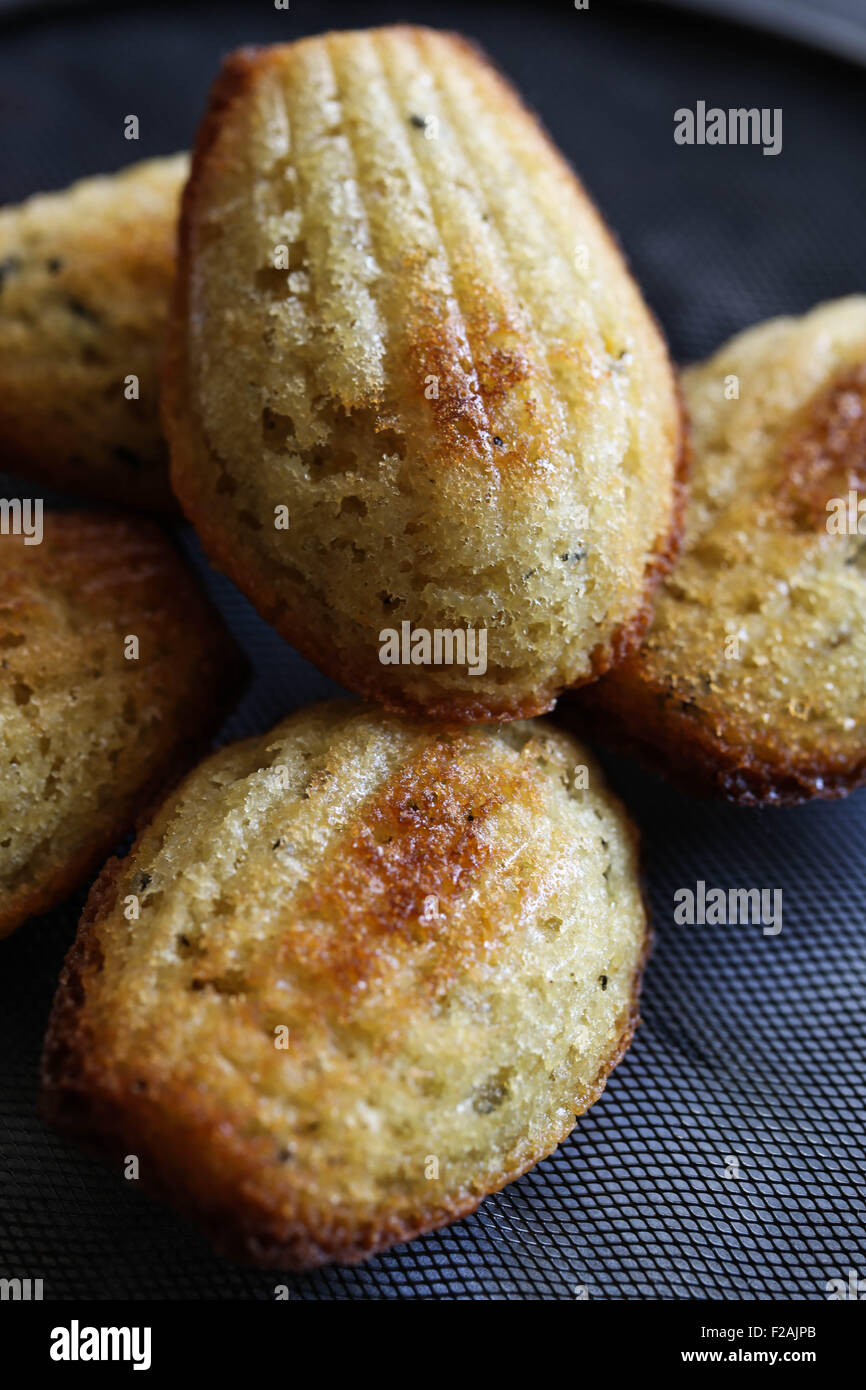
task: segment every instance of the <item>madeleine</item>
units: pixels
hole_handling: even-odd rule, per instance
[[[606,228],[570,169],[506,82],[466,40],[424,29],[400,27],[319,37],[233,56],[215,85],[196,148],[183,210],[179,275],[165,380],[164,421],[171,448],[173,487],[208,551],[283,635],[332,677],[391,708],[461,720],[517,717],[550,709],[561,689],[592,680],[636,645],[648,620],[650,594],[674,544],[681,449],[680,409],[664,343]],[[453,662],[383,662],[381,635],[406,623],[420,633],[486,633],[484,670]]]
[[[302,709],[268,733],[225,748],[207,760],[166,800],[125,860],[111,860],[92,892],[54,1004],[44,1061],[44,1106],[57,1125],[117,1161],[136,1153],[143,1182],[199,1221],[221,1249],[242,1260],[288,1268],[356,1260],[463,1215],[553,1150],[597,1096],[632,1036],[648,932],[632,828],[594,763],[574,741],[540,721],[471,727],[414,722],[351,701]]]

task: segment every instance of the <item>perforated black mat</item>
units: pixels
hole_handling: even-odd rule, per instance
[[[189,1225],[55,1138],[35,1115],[38,1059],[51,996],[82,898],[0,943],[0,1277],[43,1278],[45,1298],[269,1299],[281,1281],[299,1298],[609,1298],[825,1299],[828,1279],[866,1274],[863,1153],[866,793],[841,803],[762,813],[689,800],[622,762],[610,760],[611,776],[643,826],[657,944],[644,986],[643,1027],[601,1099],[556,1154],[468,1219],[354,1269],[331,1268],[301,1279],[241,1270],[215,1256]],[[220,55],[239,44],[405,18],[464,30],[480,39],[535,105],[615,227],[679,360],[697,358],[750,322],[864,288],[866,249],[863,142],[866,93],[862,71],[809,50],[663,9],[592,1],[588,12],[563,4],[293,5],[287,13],[257,4],[80,8],[0,22],[1,201],[188,144]],[[263,730],[292,707],[335,689],[258,620],[229,582],[207,570],[207,581],[255,663],[256,681],[221,737]],[[783,108],[783,151],[769,158],[753,147],[679,147],[673,140],[673,111],[702,99],[709,105]],[[714,886],[782,889],[783,931],[765,937],[758,926],[684,927],[673,923],[673,894],[701,879]],[[141,116],[139,145],[123,141],[123,115]]]

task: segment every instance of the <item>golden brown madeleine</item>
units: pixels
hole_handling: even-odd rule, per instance
[[[654,622],[641,653],[575,700],[595,728],[688,786],[745,803],[793,804],[814,797],[837,797],[866,781],[866,297],[853,297],[821,306],[803,317],[772,320],[737,336],[708,361],[682,374],[693,425],[694,469],[683,550],[675,567],[657,592]]]
[[[326,36],[234,56],[216,83],[199,137],[182,217],[181,261],[165,381],[164,420],[172,449],[172,484],[208,550],[280,632],[327,673],[389,707],[460,720],[516,717],[548,709],[561,688],[593,679],[637,643],[648,619],[648,597],[673,542],[681,418],[665,346],[609,234],[574,175],[508,85],[464,39],[423,29],[400,27]]]
[[[236,648],[178,553],[154,524],[122,517],[81,513],[47,513],[42,544],[29,544],[24,535],[0,534],[0,936],[57,902],[104,859],[141,809],[188,765],[205,745],[239,686],[242,663]]]
[[[599,1093],[632,1036],[648,933],[631,825],[592,761],[574,741],[541,722],[468,727],[415,722],[352,702],[320,704],[294,714],[269,733],[224,749],[201,764],[167,800],[124,861],[111,860],[93,889],[56,996],[43,1059],[46,1113],[65,1130],[117,1159],[135,1152],[143,1181],[199,1220],[222,1250],[252,1263],[299,1268],[333,1260],[352,1261],[459,1217],[553,1150]]]
[[[189,167],[186,154],[141,163],[117,175],[85,179],[64,192],[35,196],[20,206],[0,209],[0,467],[70,491],[144,508],[175,509],[168,479],[167,456],[159,419],[158,376],[175,261],[175,242],[180,192]]]

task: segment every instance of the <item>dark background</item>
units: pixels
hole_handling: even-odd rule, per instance
[[[642,825],[657,940],[644,991],[644,1025],[603,1096],[557,1153],[466,1220],[351,1270],[334,1268],[299,1278],[242,1270],[216,1257],[189,1225],[52,1136],[35,1114],[39,1050],[57,974],[82,901],[28,924],[0,948],[0,1277],[44,1278],[46,1298],[270,1298],[278,1281],[303,1298],[550,1298],[605,1298],[824,1299],[827,1279],[866,1273],[863,1154],[866,792],[840,803],[758,812],[691,800],[612,758],[611,775]],[[461,30],[480,39],[540,114],[612,224],[680,362],[706,355],[733,332],[763,318],[863,289],[866,242],[866,88],[852,29],[842,42],[836,17],[852,0],[807,9],[812,38],[851,55],[848,63],[812,47],[665,6],[594,0],[580,13],[570,4],[311,4],[295,0],[287,13],[261,0],[245,4],[0,7],[0,202],[189,145],[220,56],[242,43],[289,40],[304,33],[406,19]],[[221,738],[265,729],[295,705],[336,689],[258,620],[228,580],[208,570],[188,529],[182,540],[254,661],[257,678]],[[750,147],[680,147],[673,140],[673,111],[702,99],[708,105],[782,107],[784,143],[777,158]],[[758,927],[680,927],[673,924],[673,893],[701,878],[711,886],[782,888],[785,924],[779,937],[763,937]],[[123,117],[140,116],[141,140],[123,140]],[[738,1158],[740,1177],[725,1177],[728,1155]]]

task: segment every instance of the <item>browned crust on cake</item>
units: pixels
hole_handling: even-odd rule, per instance
[[[814,799],[838,799],[866,784],[866,745],[846,755],[831,747],[808,754],[787,751],[778,740],[769,739],[739,714],[734,705],[702,704],[690,686],[688,693],[678,688],[676,671],[664,662],[664,653],[646,649],[633,655],[595,687],[583,690],[569,708],[578,729],[606,741],[674,781],[685,790],[751,806],[793,806]],[[835,373],[792,418],[777,448],[778,479],[764,500],[777,513],[780,524],[813,533],[824,525],[828,496],[862,486],[865,468],[863,410],[866,406],[866,363],[856,363]],[[861,413],[846,412],[839,402],[850,396],[860,404]]]
[[[141,601],[146,601],[146,583],[154,600],[180,605],[189,630],[189,640],[197,649],[201,679],[181,721],[177,721],[145,780],[116,793],[117,807],[110,825],[84,837],[78,849],[63,862],[47,865],[39,881],[28,882],[4,894],[0,909],[0,937],[8,934],[29,917],[50,910],[93,871],[160,793],[164,792],[197,760],[240,692],[247,673],[245,660],[175,547],[152,522],[128,519],[117,514],[47,513],[48,527],[56,517],[63,528],[64,542],[88,542],[80,580],[92,580],[101,560],[93,545],[95,527],[102,532],[106,560],[116,560],[116,551],[130,529],[158,544],[160,571],[140,583]]]
[[[791,421],[780,442],[777,451],[780,481],[777,493],[777,504],[782,515],[788,515],[804,530],[814,531],[825,525],[828,499],[852,490],[862,493],[866,488],[866,362],[856,362],[836,372]]]
[[[332,1262],[355,1264],[383,1250],[471,1214],[485,1198],[523,1174],[552,1152],[572,1131],[574,1120],[543,1142],[532,1156],[477,1191],[464,1188],[435,1206],[417,1203],[405,1212],[380,1219],[372,1211],[366,1219],[314,1209],[300,1201],[289,1219],[253,1198],[251,1191],[260,1162],[225,1117],[209,1111],[198,1095],[151,1076],[143,1065],[139,1084],[121,1082],[88,1025],[86,1013],[88,986],[103,964],[97,927],[113,902],[126,864],[116,857],[108,862],[91,890],[77,936],[64,965],[47,1032],[42,1065],[42,1112],[62,1133],[118,1164],[132,1151],[139,1157],[142,1186],[200,1224],[218,1250],[233,1260],[254,1266],[299,1271]],[[591,1090],[576,1103],[575,1119],[600,1097],[610,1073],[625,1054],[638,1024],[641,979],[651,946],[651,930],[647,916],[643,954],[634,977],[630,1009],[621,1020],[619,1038],[600,1069]]]
[[[120,1067],[89,1000],[103,966],[102,925],[110,917],[138,845],[124,859],[109,860],[90,892],[75,941],[67,955],[47,1030],[42,1069],[42,1111],[64,1134],[119,1165],[130,1152],[139,1156],[141,1181],[147,1189],[199,1223],[220,1251],[243,1263],[298,1271],[334,1261],[350,1264],[472,1213],[483,1199],[533,1167],[569,1135],[575,1120],[549,1126],[531,1154],[474,1184],[466,1183],[433,1203],[408,1195],[400,1208],[377,1209],[374,1203],[336,1209],[296,1192],[287,1210],[283,1188],[280,1209],[263,1195],[268,1165],[254,1140],[244,1136],[240,1122],[218,1109],[201,1090],[172,1076],[144,1054]],[[639,1023],[639,989],[653,939],[646,894],[642,894],[644,918],[640,956],[634,967],[629,1002],[616,1021],[617,1036],[592,1082],[574,1101],[575,1119],[600,1097],[608,1076],[624,1054]],[[389,935],[403,926],[393,908],[396,901],[411,901],[417,886],[417,856],[408,833],[405,846],[397,846],[387,905]],[[395,807],[407,806],[405,785],[389,787],[367,812],[368,822],[384,816],[390,826]],[[445,836],[442,870],[482,851]],[[636,872],[640,875],[640,846],[637,828],[626,818],[622,824]],[[353,886],[332,885],[337,910],[352,910]],[[328,961],[322,966],[337,988],[347,984],[345,963]],[[432,787],[440,786],[435,748],[433,766],[426,770]],[[608,791],[610,806],[622,814],[621,802]],[[515,791],[508,782],[500,791],[507,800]],[[481,788],[477,796],[486,804],[489,789]]]
[[[559,681],[548,683],[526,698],[472,698],[462,691],[440,698],[417,700],[406,691],[382,683],[382,667],[372,665],[367,648],[336,652],[322,646],[321,633],[308,624],[302,604],[291,609],[263,570],[247,567],[227,528],[211,519],[211,509],[196,481],[198,453],[208,447],[191,415],[186,338],[191,228],[201,204],[207,156],[233,103],[244,94],[261,65],[273,61],[269,49],[245,48],[227,58],[213,86],[208,108],[198,132],[191,170],[182,198],[178,263],[163,374],[162,403],[164,426],[171,445],[171,482],[181,506],[211,560],[235,582],[265,620],[327,676],[395,713],[467,723],[531,718],[550,711],[567,685]],[[644,585],[633,615],[590,652],[590,671],[570,688],[597,680],[638,649],[651,622],[653,592],[676,558],[682,536],[690,452],[687,418],[673,368],[668,358],[669,371],[676,388],[679,410],[676,467],[668,531],[657,537],[644,574]],[[425,353],[447,356],[451,347],[443,335],[435,336],[428,330]],[[458,34],[447,35],[493,68],[482,49]],[[544,133],[564,171],[584,193],[576,174]],[[537,119],[506,85],[507,95],[543,130]],[[614,236],[599,217],[606,238],[621,258]],[[441,441],[448,466],[448,431]],[[623,274],[630,274],[623,258]]]

